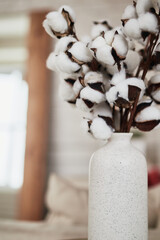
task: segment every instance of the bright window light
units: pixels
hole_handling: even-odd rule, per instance
[[[0,187],[20,188],[22,184],[23,180],[23,175],[24,159],[25,149],[26,127],[27,114],[28,96],[28,86],[26,82],[22,78],[22,74],[19,72],[14,72],[10,74],[0,74]]]

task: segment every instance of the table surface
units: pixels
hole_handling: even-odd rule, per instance
[[[156,230],[149,230],[149,239],[147,240],[160,240],[160,229]],[[75,239],[71,238],[73,239],[67,239],[70,240],[87,240],[87,238],[73,238]],[[64,238],[63,240],[65,240]]]

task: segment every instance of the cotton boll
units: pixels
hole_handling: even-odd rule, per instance
[[[139,100],[143,97],[145,89],[146,88],[143,80],[133,77],[134,78],[130,78],[126,79],[126,83],[129,85],[138,87],[141,91],[140,93]]]
[[[159,102],[160,104],[160,89],[157,90],[152,93],[151,94],[151,95],[155,101]]]
[[[106,43],[107,44],[111,46],[114,39],[115,34],[115,30],[109,30],[111,31],[107,31],[104,36]]]
[[[80,110],[84,112],[88,112],[92,110],[94,106],[94,104],[90,107],[87,105],[83,99],[77,98],[76,103],[76,107]]]
[[[51,12],[49,13],[48,13],[46,17],[49,25],[55,32],[64,33],[67,31],[68,27],[67,23],[62,14],[58,12]]]
[[[68,12],[70,16],[70,17],[73,19],[71,20],[75,22],[76,18],[75,13],[71,7],[66,5],[64,5],[60,7],[58,11],[61,13],[63,9]]]
[[[95,38],[101,35],[102,32],[105,32],[110,29],[107,27],[107,25],[100,23],[96,23],[98,24],[94,24],[91,30],[91,34],[92,38]]]
[[[86,62],[90,62],[92,59],[93,58],[89,50],[83,42],[77,41],[79,42],[74,43],[72,47],[69,50],[69,51],[74,57],[80,61]]]
[[[64,81],[61,81],[59,92],[60,92],[60,96],[64,99],[62,100],[69,101],[75,101],[76,97],[74,92],[72,86]]]
[[[49,26],[48,21],[46,18],[43,22],[43,24],[42,24],[45,30],[48,34],[50,36],[53,38],[55,37],[55,36],[52,31],[51,27]]]
[[[157,102],[155,103],[160,103],[160,74],[157,74],[153,76],[148,83],[148,91],[153,100]]]
[[[145,88],[145,84],[144,83],[141,79],[133,78],[129,78],[121,82],[113,87],[111,87],[109,91],[106,94],[106,98],[109,103],[114,103],[118,98],[122,98],[128,101],[129,101],[128,95],[129,85],[132,86],[138,87],[141,90],[139,99],[141,99],[144,93]]]
[[[98,48],[105,45],[106,43],[105,39],[101,36],[98,37],[94,40],[92,41],[89,47],[92,48]]]
[[[90,127],[90,129],[94,137],[98,139],[105,140],[109,139],[110,138],[112,134],[112,130],[111,129],[102,118],[97,117],[97,118],[94,119]]]
[[[133,50],[135,49],[135,42],[131,39],[127,38],[128,44],[128,49]]]
[[[56,54],[57,53],[64,52],[67,50],[67,47],[69,43],[73,43],[77,41],[76,39],[70,36],[68,36],[61,38],[57,43],[55,49]]]
[[[115,61],[112,55],[111,50],[112,52],[112,47],[111,47],[107,45],[104,46],[99,48],[98,48],[96,52],[96,56],[97,60],[101,63],[110,65],[114,65]]]
[[[80,71],[80,66],[76,63],[71,61],[65,53],[61,52],[57,57],[57,66],[60,71],[67,73],[73,73],[78,71],[79,69]]]
[[[129,50],[126,56],[126,60],[125,58],[124,62],[126,66],[126,71],[131,74],[131,72],[132,74],[134,70],[139,66],[141,59],[140,55],[135,51]]]
[[[145,86],[144,81],[138,78],[134,77],[126,79],[126,83],[129,85],[135,86],[141,89],[141,90],[145,90]]]
[[[149,106],[151,107],[148,107],[144,109],[138,114],[137,115],[135,119],[136,122],[142,122],[154,120],[160,120],[160,110],[157,108],[153,106]]]
[[[52,52],[47,59],[46,64],[47,68],[53,71],[58,72],[57,62],[57,58],[55,53],[53,52]]]
[[[155,74],[157,75],[152,76],[149,82],[148,81],[148,85],[152,84],[156,84],[160,83],[160,74]]]
[[[124,27],[124,33],[129,37],[134,39],[138,39],[141,38],[141,32],[138,20],[136,19],[131,19],[127,21]]]
[[[160,64],[156,64],[158,65],[154,66],[154,70],[159,71],[160,71]]]
[[[73,90],[76,96],[78,96],[83,87],[83,85],[81,83],[79,77],[75,82],[73,86]]]
[[[112,66],[110,65],[106,65],[107,72],[111,75],[115,75],[114,74],[119,72],[117,65],[118,64],[116,64]]]
[[[112,86],[108,92],[106,92],[106,98],[109,103],[114,103],[117,98],[117,90],[115,86],[113,86],[113,88]]]
[[[120,98],[126,99],[125,100],[129,101],[128,96],[128,85],[126,81],[126,80],[122,82],[121,83],[116,85],[116,89],[117,93],[115,101],[116,99],[117,101],[118,96]]]
[[[103,102],[101,103],[96,106],[95,107],[93,110],[93,116],[96,117],[99,115],[100,116],[108,117],[112,118],[112,114],[111,109],[108,104],[107,102]]]
[[[160,52],[160,43],[158,43],[155,50],[156,52]]]
[[[117,33],[114,37],[114,39],[112,45],[112,46],[115,50],[118,56],[123,57],[125,57],[128,51],[128,44],[126,39],[122,36],[118,34]]]
[[[87,73],[84,78],[84,84],[87,85],[88,83],[92,83],[103,82],[103,75],[101,73],[95,72],[90,71],[90,72]]]
[[[139,15],[143,14],[149,10],[152,6],[152,1],[150,0],[138,0],[136,6],[136,10],[138,14]]]
[[[123,15],[122,14],[122,19],[127,19],[136,18],[137,16],[135,7],[132,5],[128,5],[125,9]]]
[[[114,74],[114,75],[111,81],[109,82],[113,85],[116,85],[125,80],[126,78],[126,74],[125,69],[123,69],[119,72]]]
[[[138,20],[139,22],[140,29],[144,31],[153,33],[157,32],[158,28],[158,22],[156,16],[153,14],[148,12],[140,16]]]
[[[94,103],[99,103],[105,101],[105,99],[104,94],[98,91],[93,89],[88,86],[84,88],[83,88],[80,93],[80,97],[81,99],[85,99],[90,101]]]
[[[85,74],[90,71],[90,69],[88,65],[84,64],[83,64],[81,68],[82,75],[83,74]]]

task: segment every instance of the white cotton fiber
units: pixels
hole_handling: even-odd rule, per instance
[[[108,102],[103,102],[101,103],[96,106],[95,107],[93,110],[93,116],[96,117],[99,115],[101,116],[108,117],[112,118],[112,114],[111,109],[107,103]]]
[[[110,88],[109,91],[106,92],[106,98],[109,103],[114,103],[117,98],[117,88],[114,86]]]
[[[85,85],[87,85],[89,83],[103,82],[103,75],[102,74],[98,72],[93,72],[91,71],[89,72],[85,75],[84,80]]]
[[[98,61],[104,63],[102,64],[114,65],[115,61],[111,53],[112,49],[113,48],[107,45],[102,46],[104,47],[99,47],[96,52],[96,57]]]
[[[129,50],[126,56],[126,60],[125,58],[124,62],[125,63],[127,68],[126,71],[129,73],[133,73],[134,70],[139,66],[141,59],[140,54],[139,56],[138,52],[131,50]]]
[[[105,25],[100,23],[98,24],[94,24],[91,30],[91,34],[92,38],[95,38],[99,36],[102,32],[106,32],[108,29],[109,28]]]
[[[75,82],[73,86],[73,90],[76,96],[78,96],[80,92],[83,87],[81,83],[80,84],[80,79],[78,78]]]
[[[79,42],[74,43],[72,47],[69,50],[69,51],[74,57],[80,61],[86,62],[90,62],[92,59],[93,58],[89,50],[83,42],[77,41]]]
[[[136,119],[135,117],[136,122],[143,122],[153,120],[160,120],[160,110],[157,108],[153,106],[149,106],[151,107],[148,107],[144,109],[139,113],[137,114]]]
[[[61,13],[63,9],[68,12],[70,16],[72,19],[72,21],[75,21],[76,19],[75,13],[71,7],[66,5],[64,5],[60,7],[58,11]]]
[[[55,50],[56,53],[65,52],[67,49],[68,44],[74,42],[78,41],[74,38],[70,36],[65,36],[67,37],[63,37],[56,43]]]
[[[66,21],[61,13],[54,11],[56,12],[52,12],[48,13],[46,17],[49,25],[54,31],[61,33],[65,33],[68,28],[67,22]]]
[[[88,65],[87,64],[83,64],[81,68],[82,75],[83,74],[85,74],[90,71],[90,69]]]
[[[94,107],[90,108],[88,107],[83,100],[84,99],[77,98],[76,103],[76,107],[80,110],[84,112],[88,112],[92,110],[93,108]]]
[[[45,30],[50,36],[54,38],[55,36],[52,31],[50,25],[49,27],[48,21],[46,18],[43,22],[43,24],[42,24]]]
[[[61,81],[59,92],[60,92],[60,96],[61,96],[63,100],[68,101],[74,101],[76,98],[75,94],[73,90],[72,86],[64,81]]]
[[[151,94],[154,100],[158,101],[160,104],[160,88],[158,89],[152,93]]]
[[[141,32],[138,20],[136,19],[131,19],[127,21],[124,27],[124,33],[129,37],[134,39],[138,39],[141,38]]]
[[[57,65],[56,61],[57,63],[57,58],[55,53],[53,52],[52,52],[47,59],[46,64],[47,68],[53,71],[57,72],[58,70]]]
[[[157,75],[152,76],[150,80],[149,81],[148,85],[152,84],[156,84],[160,83],[160,74],[155,74]]]
[[[112,45],[112,46],[115,50],[118,56],[125,57],[127,53],[128,49],[128,44],[126,39],[122,36],[118,34],[115,34],[114,39]]]
[[[111,129],[102,118],[97,117],[97,118],[94,119],[90,127],[90,129],[94,137],[98,139],[105,140],[109,139],[110,138],[112,134],[112,130]]]
[[[153,14],[148,12],[140,16],[138,20],[139,22],[140,29],[143,31],[145,31],[153,33],[157,32],[158,28],[158,22],[156,16]]]
[[[121,71],[114,74],[111,81],[109,82],[113,85],[116,85],[125,80],[126,78],[126,74],[125,69],[122,69]]]
[[[115,34],[115,30],[109,30],[111,31],[107,31],[104,36],[106,43],[111,46],[114,39]]]
[[[132,5],[128,5],[125,9],[123,15],[122,14],[122,19],[127,19],[136,18],[137,16],[135,7]]]
[[[135,44],[134,40],[127,38],[126,38],[128,42],[128,49],[133,50],[135,49]]]
[[[98,37],[94,40],[92,41],[89,47],[92,48],[98,48],[105,45],[106,43],[105,39],[101,36]]]
[[[114,74],[119,72],[117,65],[118,64],[116,64],[112,66],[110,65],[106,65],[107,72],[112,75],[114,75]]]
[[[155,50],[156,52],[160,52],[160,43],[158,43]]]
[[[61,52],[57,57],[57,66],[60,71],[67,73],[73,73],[79,70],[80,68],[80,66],[76,63],[71,61],[65,53]]]
[[[152,0],[138,0],[136,6],[136,10],[138,14],[139,15],[143,14],[149,10],[152,6]]]
[[[85,99],[90,101],[94,103],[99,103],[103,101],[105,101],[105,99],[104,94],[98,91],[93,89],[88,86],[84,88],[83,88],[80,93],[80,97],[83,99]]]
[[[111,87],[109,91],[106,93],[106,97],[107,101],[111,103],[115,102],[115,99],[116,101],[117,97],[120,97],[126,99],[128,102],[128,92],[129,88],[128,87],[129,85],[134,86],[135,86],[141,89],[141,91],[139,99],[141,99],[144,93],[145,88],[145,84],[144,83],[141,79],[135,78],[129,78],[121,82],[115,86]]]

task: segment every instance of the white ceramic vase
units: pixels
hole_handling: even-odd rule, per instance
[[[91,159],[90,165],[89,190],[89,217],[88,240],[148,240],[148,218],[147,195],[147,167],[145,158],[142,153],[133,146],[130,141],[133,133],[114,133],[108,143],[102,148],[94,153]]]

